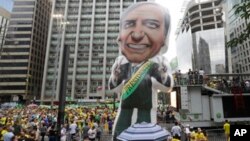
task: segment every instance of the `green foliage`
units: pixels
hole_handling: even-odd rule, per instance
[[[245,19],[249,19],[250,15],[250,2],[248,1],[240,4],[238,4],[234,5],[233,9],[235,9],[235,10],[234,14],[239,15],[241,18]]]
[[[234,47],[238,45],[239,44],[241,44],[249,38],[250,34],[250,23],[247,23],[247,20],[250,19],[250,1],[246,1],[246,2],[234,5],[233,8],[235,10],[234,13],[236,15],[243,19],[245,19],[246,24],[246,28],[244,30],[239,36],[232,39],[228,42],[226,43],[227,47]]]
[[[175,58],[173,58],[170,62],[170,66],[172,71],[177,69],[178,65],[178,61],[176,56]]]

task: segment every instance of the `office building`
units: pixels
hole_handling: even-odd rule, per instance
[[[177,51],[178,67],[183,73],[188,72],[189,69],[193,70],[197,70],[202,69],[208,74],[215,73],[225,73],[226,63],[226,55],[224,31],[222,16],[222,7],[221,0],[193,0],[188,3],[182,20],[178,29],[176,43]]]
[[[250,50],[250,40],[248,37],[247,40],[242,43],[228,49],[231,57],[231,67],[230,72],[233,73],[250,73],[250,54],[249,56]],[[242,18],[241,19],[239,15],[235,15],[234,12],[233,6],[241,3],[241,4],[247,0],[228,0],[226,4],[227,4],[227,22],[227,41],[229,41],[236,37],[239,37],[241,33],[243,33],[247,26],[250,22],[250,19],[246,20]],[[247,79],[247,77],[244,78]]]
[[[45,65],[41,97],[41,101],[45,101],[58,100],[60,81],[61,81],[62,55],[64,48],[69,48],[70,52],[68,66],[66,100],[87,99],[104,99],[109,92],[108,90],[108,80],[111,73],[110,71],[115,59],[119,54],[119,49],[116,41],[119,30],[119,21],[121,12],[131,4],[141,1],[148,1],[146,0],[68,0],[57,0],[53,2],[52,14],[53,16],[50,25]]]
[[[51,0],[14,0],[14,4],[12,10],[6,37],[4,43],[1,56],[0,65],[0,95],[2,100],[7,101],[20,101],[25,100],[36,99],[41,91],[41,87],[45,54],[46,52],[47,35],[51,9]]]
[[[10,16],[10,12],[9,12],[5,9],[1,7],[0,8],[0,56],[1,58],[1,53],[4,41],[4,39],[6,35],[8,25]]]

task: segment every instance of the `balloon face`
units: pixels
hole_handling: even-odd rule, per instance
[[[130,62],[135,63],[140,63],[149,59],[158,54],[161,48],[164,44],[165,37],[164,34],[164,15],[162,9],[155,5],[153,5],[146,4],[138,7],[137,7],[128,13],[122,20],[121,26],[121,30],[119,36],[119,43],[122,52]]]

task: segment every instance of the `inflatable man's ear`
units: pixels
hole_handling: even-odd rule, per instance
[[[163,54],[167,52],[169,44],[169,37],[166,37],[164,42],[162,46],[159,54]]]
[[[117,44],[120,45],[121,39],[120,40],[120,36],[119,34],[116,40]]]
[[[120,49],[121,45],[121,39],[119,34],[116,40],[117,45],[118,43],[119,51],[119,55],[122,55],[120,54],[121,52],[121,47]]]
[[[164,15],[165,30],[165,39],[164,44],[161,49],[160,52],[160,54],[166,53],[168,49],[169,45],[169,39],[170,35],[168,34],[170,34],[171,26],[171,17],[169,12],[167,8],[163,7]]]

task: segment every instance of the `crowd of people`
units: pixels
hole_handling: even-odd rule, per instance
[[[211,136],[211,134],[214,135],[216,135],[210,132],[210,136],[208,137],[209,133],[206,131],[210,131],[205,129],[199,128],[201,127],[195,128],[193,127],[188,124],[181,124],[180,122],[176,121],[175,122],[173,126],[172,126],[170,131],[172,136],[169,140],[170,141],[208,141]],[[223,139],[223,140],[230,141],[230,124],[228,120],[225,120],[225,122],[223,125],[223,129],[216,129],[217,133],[215,134],[219,134],[220,131],[224,132],[224,137],[221,133],[222,137],[221,135],[220,139],[224,138]],[[213,139],[215,138],[217,137],[213,137]]]
[[[179,141],[181,140],[181,136],[183,136],[182,140],[187,141],[208,141],[208,139],[207,135],[206,130],[199,128],[195,129],[188,124],[184,126],[177,122],[176,121],[174,125],[171,129],[172,140],[170,141]]]
[[[190,84],[188,85],[203,84],[204,82],[204,75],[205,73],[203,69],[201,67],[200,70],[196,70],[192,71],[190,68],[189,71],[188,70],[187,74],[184,74],[180,71],[182,70],[179,70],[174,73],[174,77],[175,85],[179,85]]]
[[[117,112],[107,106],[103,107],[98,106],[94,108],[83,107],[71,108],[65,108],[65,122],[62,126],[59,133],[58,132],[56,127],[57,119],[57,109],[46,108],[37,106],[39,107],[29,108],[28,107],[7,109],[1,112],[0,119],[0,141],[58,141],[58,136],[60,136],[60,141],[90,141],[100,141],[104,133],[107,136],[112,136],[112,131],[114,120]],[[208,141],[206,130],[199,128],[194,128],[187,124],[183,124],[176,120],[175,115],[175,110],[169,106],[165,112],[164,111],[165,122],[170,123],[170,126],[173,122],[175,124],[168,131],[172,134],[168,141],[180,141],[181,139],[187,141]],[[227,140],[229,140],[230,129],[230,125],[228,121],[226,121],[223,127]]]
[[[16,108],[8,109],[1,111],[0,120],[0,141],[24,141],[45,141],[45,138],[50,141],[56,141],[58,136],[60,136],[60,141],[76,140],[80,140],[80,138],[83,140],[100,140],[102,133],[111,134],[113,123],[114,118],[116,115],[116,111],[114,111],[107,106],[103,107],[98,107],[93,108],[82,107],[74,108],[65,108],[65,123],[66,124],[62,125],[60,133],[58,132],[56,127],[57,119],[57,109],[43,108],[39,107],[31,108],[23,107],[25,108]]]
[[[208,77],[205,73],[203,69],[202,68],[199,70],[195,70],[193,72],[190,68],[187,73],[182,73],[180,69],[173,74],[175,85],[202,85],[206,85],[212,88],[225,92],[229,93],[233,93],[232,90],[233,88],[237,88],[241,90],[243,94],[244,93],[249,93],[250,91],[250,81],[248,80],[244,80],[238,76],[236,76],[232,77],[232,80],[225,79],[227,78],[225,77],[218,77],[220,78],[212,77]]]
[[[179,121],[178,120],[178,115],[176,118],[176,110],[174,107],[168,106],[167,105],[166,109],[158,109],[158,121],[165,122],[169,125],[173,125],[171,126],[167,126],[168,130],[170,131],[171,135],[170,139],[167,140],[170,141],[208,141],[208,134],[211,140],[211,136],[215,135],[225,139],[228,141],[230,140],[230,124],[228,120],[225,120],[225,122],[223,126],[223,128],[213,129],[208,130],[204,128],[200,127],[194,127],[190,124],[182,123]],[[224,137],[223,135],[223,130],[225,135]]]
[[[162,115],[157,117],[162,117],[164,118],[159,118],[158,121],[162,120],[162,122],[167,122],[165,123],[169,124],[173,126],[170,126],[169,130],[171,134],[171,137],[167,140],[170,141],[181,141],[179,140],[186,141],[208,141],[206,130],[202,130],[201,128],[195,128],[191,126],[188,124],[184,124],[177,120],[175,116],[176,112],[176,110],[174,107],[168,106],[167,106],[165,110],[163,109],[158,109],[159,112]]]

